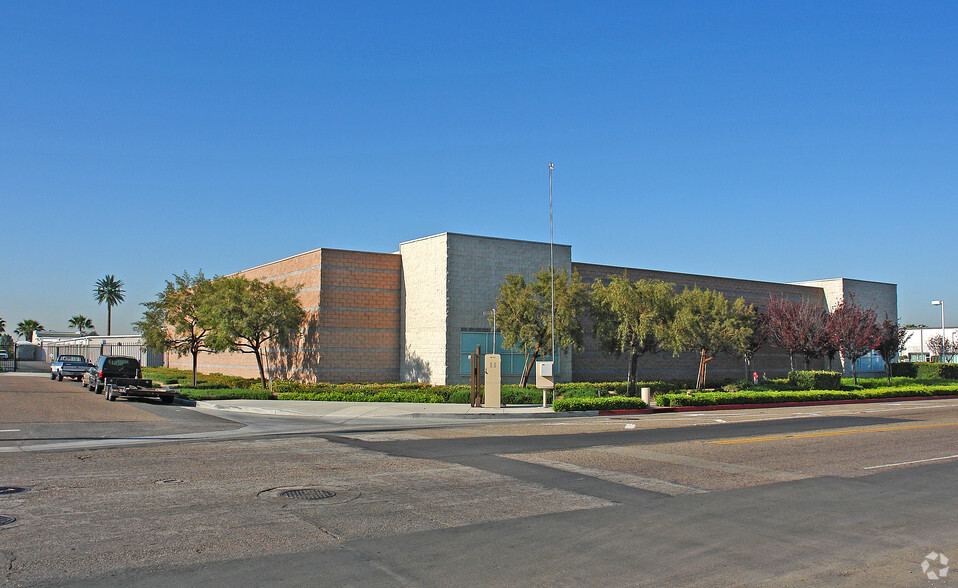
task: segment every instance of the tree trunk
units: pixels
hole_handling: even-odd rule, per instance
[[[192,383],[195,389],[197,383],[197,363],[198,351],[193,349],[192,354]]]
[[[637,383],[636,381],[638,353],[632,351],[630,359],[630,367],[628,377],[627,396],[632,397],[637,396]]]
[[[254,354],[256,358],[261,380],[262,385],[264,390],[269,390],[268,385],[266,379],[263,363],[260,351],[257,347],[254,350]]]
[[[108,329],[107,336],[111,335],[111,315],[112,305],[108,303]]]
[[[535,363],[535,361],[539,356],[539,351],[537,348],[533,353],[526,365],[524,369],[519,383],[520,387],[525,387],[528,381],[531,370]]]
[[[704,373],[706,362],[706,350],[702,348],[701,353],[699,368],[696,385],[696,391],[700,391],[704,383]]]
[[[795,371],[794,364],[794,354],[793,352],[789,352],[790,364],[790,369],[791,371]]]

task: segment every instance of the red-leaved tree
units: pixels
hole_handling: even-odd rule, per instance
[[[857,360],[877,347],[880,337],[880,330],[877,320],[877,312],[872,309],[865,309],[851,301],[843,300],[832,313],[828,322],[828,335],[831,342],[839,351],[842,360],[843,368],[851,361],[854,379],[857,385]]]
[[[899,353],[903,351],[906,343],[911,335],[907,333],[906,327],[900,325],[895,321],[890,320],[886,314],[885,320],[881,324],[879,330],[879,340],[876,349],[879,353],[885,362],[888,382],[892,382],[891,362]]]
[[[794,353],[801,353],[805,360],[805,366],[808,370],[812,359],[820,357],[826,352],[828,340],[827,326],[828,322],[828,313],[826,309],[812,303],[806,299],[796,303],[781,297],[771,297],[767,313],[767,326],[769,337],[775,345],[787,351],[790,356],[790,367],[794,370]]]

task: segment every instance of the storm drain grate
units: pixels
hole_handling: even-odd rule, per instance
[[[16,521],[16,518],[11,516],[4,515],[0,515],[0,526],[10,524]]]
[[[28,491],[29,488],[10,486],[0,486],[0,496],[14,494]]]
[[[329,498],[336,496],[335,491],[312,488],[304,488],[300,489],[294,489],[285,491],[280,494],[281,497],[294,499],[307,500],[319,500]]]

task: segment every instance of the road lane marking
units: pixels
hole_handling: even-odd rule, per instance
[[[673,496],[709,493],[708,489],[671,482],[666,480],[617,471],[586,467],[566,462],[549,459],[531,455],[504,455],[506,458],[539,465],[603,480],[647,491]]]
[[[955,455],[909,461],[865,467],[862,469],[867,470],[903,465],[907,465],[928,462],[958,458],[958,454]]]
[[[0,433],[9,432],[19,432],[22,430],[18,429],[8,429],[6,430],[0,430]]]
[[[907,430],[958,426],[958,423],[946,423],[942,424],[920,425],[876,428],[861,429],[849,431],[835,431],[815,433],[794,434],[741,439],[710,441],[706,442],[712,444],[734,444],[793,439],[804,438],[809,438],[878,432],[883,432]]]

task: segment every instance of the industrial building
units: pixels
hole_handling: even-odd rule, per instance
[[[242,271],[239,275],[295,287],[308,317],[299,343],[291,349],[270,349],[268,369],[272,378],[324,382],[369,382],[416,381],[443,384],[467,383],[469,376],[469,356],[479,345],[481,353],[500,352],[504,382],[517,382],[526,356],[501,347],[501,335],[493,335],[489,319],[500,284],[508,273],[530,276],[550,265],[550,243],[444,233],[401,243],[397,253],[383,253],[318,249]],[[766,305],[771,296],[784,296],[793,300],[807,300],[832,310],[843,300],[853,299],[858,304],[875,309],[879,317],[897,317],[897,286],[890,284],[841,278],[790,283],[776,283],[573,262],[571,245],[553,245],[554,267],[578,272],[584,283],[623,273],[631,280],[656,279],[674,283],[678,291],[696,286],[719,291],[732,301],[740,296],[760,309]],[[585,317],[586,337],[582,351],[564,352],[557,357],[558,381],[622,381],[628,373],[628,358],[605,354],[589,333],[591,325]],[[694,378],[699,363],[695,355],[664,352],[639,358],[639,378],[646,380]],[[255,360],[245,353],[200,354],[198,370],[254,377],[258,375]],[[753,367],[772,378],[789,370],[788,354],[770,347],[759,352]],[[743,360],[721,356],[709,364],[709,378],[744,378]],[[167,356],[168,366],[186,369],[191,367],[189,357]],[[827,368],[827,360],[815,360],[814,369]]]

